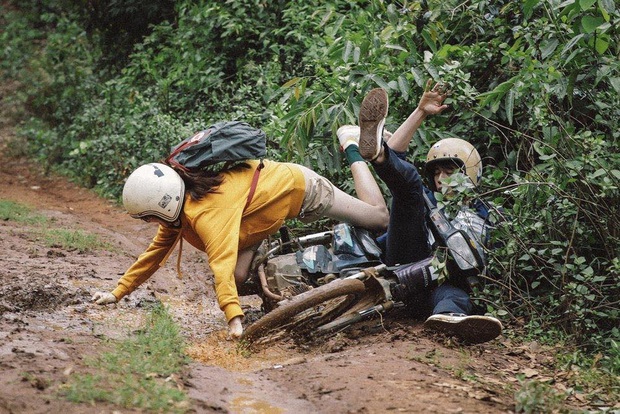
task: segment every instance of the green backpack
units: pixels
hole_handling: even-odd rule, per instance
[[[184,140],[172,148],[171,153],[166,160],[171,166],[187,171],[201,170],[205,168],[221,162],[230,162],[264,158],[266,154],[266,135],[262,130],[254,128],[246,123],[238,121],[227,121],[216,123]]]
[[[187,172],[192,171],[199,171],[213,165],[223,162],[233,162],[254,159],[261,160],[254,174],[246,205],[246,208],[250,203],[254,194],[260,173],[263,166],[262,160],[266,154],[266,135],[262,130],[254,128],[246,123],[238,121],[226,121],[216,123],[184,140],[172,148],[170,155],[166,158],[166,162],[171,166]]]

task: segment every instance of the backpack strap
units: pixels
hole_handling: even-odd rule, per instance
[[[250,188],[246,204],[243,210],[247,209],[251,202],[255,192],[260,174],[260,171],[263,169],[264,165],[263,160],[260,160],[260,162],[255,171],[254,174]]]
[[[170,165],[177,168],[181,169],[182,171],[189,172],[189,169],[182,165],[173,159],[178,155],[178,154],[188,147],[193,145],[197,143],[199,141],[187,141],[181,145],[175,150],[166,158],[166,162]]]

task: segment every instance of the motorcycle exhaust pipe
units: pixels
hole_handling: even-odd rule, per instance
[[[262,290],[265,296],[277,302],[281,301],[281,300],[285,299],[283,296],[275,294],[270,290],[268,284],[266,276],[264,269],[264,265],[261,264],[258,268],[257,271],[261,285]]]

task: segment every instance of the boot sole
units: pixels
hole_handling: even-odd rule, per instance
[[[480,316],[473,315],[457,321],[452,321],[435,319],[427,320],[424,324],[424,328],[429,330],[441,332],[450,335],[454,335],[459,337],[469,343],[475,344],[487,342],[494,339],[500,335],[502,331],[502,326],[500,322]]]
[[[364,99],[360,108],[359,120],[360,128],[359,150],[362,157],[367,160],[372,160],[379,154],[383,126],[384,126],[388,110],[388,97],[386,91],[380,88],[375,88],[368,93]]]

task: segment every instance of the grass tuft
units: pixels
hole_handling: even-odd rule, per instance
[[[46,244],[50,247],[57,247],[66,250],[77,250],[81,253],[100,249],[109,249],[113,248],[107,243],[101,241],[97,235],[91,234],[81,230],[70,230],[53,228],[45,230],[43,236]]]
[[[82,230],[71,230],[52,227],[52,223],[45,217],[34,213],[30,208],[22,204],[7,200],[0,200],[0,220],[5,221],[11,221],[22,224],[31,225],[35,228],[32,232],[36,237],[40,237],[48,247],[56,247],[68,250],[76,250],[82,253],[101,249],[112,250],[114,247],[110,244],[103,241],[95,234],[91,234]]]
[[[86,362],[95,373],[74,375],[62,389],[62,393],[69,401],[80,403],[108,402],[125,408],[170,413],[186,413],[190,408],[188,398],[177,376],[182,371],[188,360],[184,352],[184,342],[176,324],[163,306],[158,305],[151,312],[145,327],[131,338],[115,343],[112,350]]]
[[[0,199],[0,220],[5,221],[13,221],[19,223],[31,223],[42,224],[47,220],[44,217],[33,214],[31,210],[26,206],[12,201]]]

